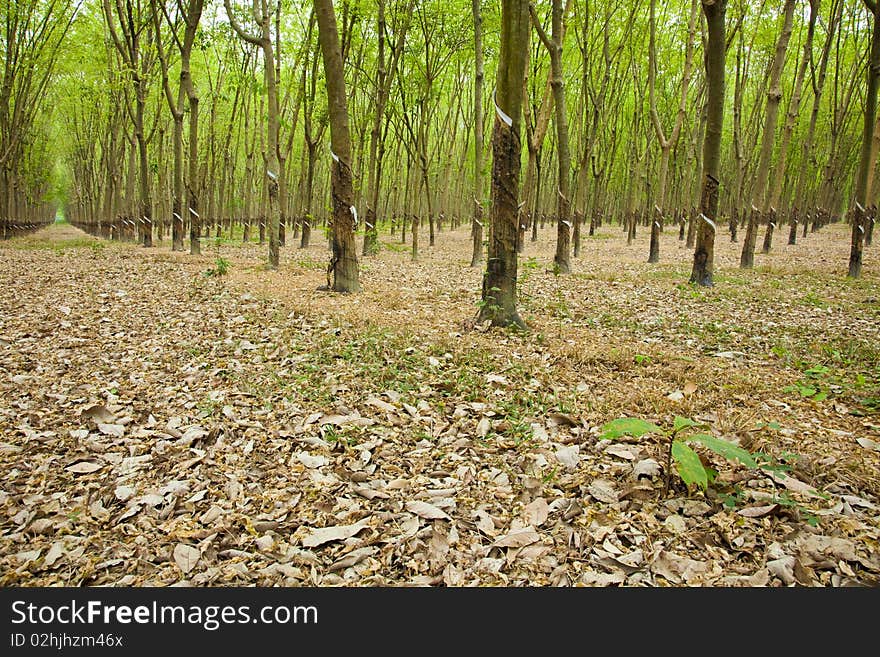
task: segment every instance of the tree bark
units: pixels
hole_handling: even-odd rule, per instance
[[[725,16],[727,0],[702,0],[702,8],[707,21],[708,38],[706,47],[705,62],[708,95],[707,100],[707,116],[705,137],[703,145],[703,181],[700,206],[701,214],[698,223],[692,271],[689,282],[708,287],[713,285],[714,261],[714,247],[718,209],[720,181],[719,177],[721,145],[724,117],[726,36],[725,31]]]
[[[863,132],[859,166],[855,183],[854,206],[851,236],[851,246],[848,273],[849,278],[859,278],[861,274],[863,248],[866,229],[868,181],[871,167],[871,152],[875,118],[876,119],[878,86],[880,82],[880,5],[874,0],[864,0],[871,14],[873,27],[867,77],[867,89],[865,101]]]
[[[484,62],[482,36],[482,23],[481,0],[472,0],[472,11],[474,22],[475,67],[473,120],[474,124],[474,203],[472,223],[472,254],[470,267],[479,267],[483,261],[483,154],[484,141],[483,128],[483,106]]]
[[[667,180],[671,154],[677,145],[686,112],[687,98],[690,85],[693,50],[698,12],[697,0],[692,0],[688,29],[688,39],[685,52],[685,59],[681,82],[679,106],[671,133],[667,138],[660,120],[655,93],[656,71],[656,23],[655,12],[656,0],[650,0],[649,39],[649,98],[652,123],[661,151],[660,169],[657,184],[655,210],[656,216],[652,222],[651,228],[648,263],[658,263],[660,256],[660,235],[664,226],[667,198]]]
[[[253,0],[252,17],[260,31],[255,35],[247,33],[237,21],[230,5],[230,0],[223,0],[231,26],[240,38],[260,48],[263,55],[264,80],[266,84],[267,118],[267,140],[265,158],[265,183],[261,184],[268,193],[268,221],[269,235],[268,266],[273,269],[277,269],[279,262],[279,232],[280,228],[279,181],[280,170],[279,149],[280,115],[276,74],[276,66],[271,29],[272,14],[266,0]],[[198,221],[198,215],[194,213],[193,220]]]
[[[358,261],[354,233],[356,210],[353,204],[353,185],[351,165],[351,143],[342,53],[332,0],[314,0],[314,7],[317,20],[327,88],[332,160],[331,178],[332,214],[331,260],[328,269],[328,280],[332,273],[331,290],[339,292],[356,292],[360,290]]]
[[[551,66],[551,85],[554,99],[557,140],[558,185],[557,194],[557,233],[554,269],[558,274],[568,274],[571,270],[571,251],[572,233],[570,188],[571,164],[566,101],[562,62],[563,52],[564,27],[563,23],[564,11],[562,0],[552,0],[551,35],[547,35],[542,27],[533,5],[529,5],[533,25],[550,56]]]
[[[793,14],[796,0],[785,0],[782,30],[776,44],[775,54],[771,65],[764,124],[759,161],[752,197],[752,208],[740,260],[740,268],[752,268],[754,264],[754,253],[759,220],[763,216],[767,216],[769,209],[769,195],[767,195],[767,184],[773,151],[779,107],[782,99],[781,80],[786,52],[792,31]],[[768,230],[772,230],[775,224],[768,216]]]
[[[520,129],[529,26],[528,0],[502,0],[500,50],[496,80],[495,106],[496,110],[493,139],[492,204],[492,218],[486,271],[483,280],[479,321],[490,321],[493,326],[514,326],[525,329],[525,324],[517,311],[517,243],[519,231],[518,203],[521,154]]]

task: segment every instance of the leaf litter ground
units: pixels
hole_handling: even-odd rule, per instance
[[[468,231],[443,231],[415,264],[397,237],[381,236],[382,252],[361,262],[363,293],[343,296],[316,290],[325,281],[326,245],[283,249],[279,271],[264,268],[265,247],[205,239],[201,257],[98,241],[69,226],[56,226],[0,246],[0,461],[6,474],[0,486],[0,557],[3,585],[122,585],[775,586],[877,585],[880,572],[880,418],[878,412],[880,293],[869,246],[862,280],[842,278],[849,246],[845,227],[832,227],[758,257],[754,271],[738,270],[739,245],[718,241],[716,288],[686,286],[691,255],[670,231],[663,237],[661,265],[644,264],[646,235],[629,247],[617,229],[604,227],[588,239],[570,277],[553,276],[551,229],[521,255],[521,309],[531,331],[523,335],[474,325],[481,271],[468,267]],[[686,488],[675,474],[664,497],[666,445],[659,436],[603,440],[600,427],[617,417],[637,417],[669,428],[675,416],[692,418],[707,432],[769,458],[780,470],[755,472],[707,451],[699,454],[718,476],[706,492]],[[227,277],[205,276],[220,256],[231,263]]]

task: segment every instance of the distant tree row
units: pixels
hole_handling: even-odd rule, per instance
[[[307,247],[318,227],[327,230],[334,289],[358,289],[358,259],[376,253],[381,230],[408,243],[414,261],[449,229],[467,226],[473,234],[472,266],[487,266],[486,291],[515,276],[516,257],[544,224],[555,228],[555,268],[564,275],[580,253],[583,234],[614,222],[633,240],[640,226],[649,233],[647,261],[661,261],[660,234],[672,226],[695,252],[694,282],[711,285],[712,243],[721,234],[742,244],[741,267],[752,268],[759,238],[764,253],[776,247],[775,234],[785,226],[787,244],[831,221],[847,221],[853,227],[849,276],[860,275],[862,247],[871,241],[880,186],[874,183],[880,142],[876,105],[880,58],[877,0],[650,0],[628,3],[558,0],[451,3],[447,0],[316,0],[300,4],[284,0],[85,0],[73,6],[53,0],[4,1],[4,66],[0,99],[0,187],[3,226],[35,209],[63,205],[72,221],[95,234],[152,245],[157,238],[197,254],[206,235],[266,243],[268,265],[278,266],[280,246]],[[512,234],[499,227],[498,215],[510,217]]]

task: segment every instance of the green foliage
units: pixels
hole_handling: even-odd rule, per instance
[[[230,265],[229,261],[218,255],[215,260],[215,267],[209,269],[205,271],[205,276],[210,277],[220,277],[225,276],[228,272]]]
[[[686,485],[691,486],[695,484],[704,490],[708,487],[708,474],[697,453],[692,450],[684,441],[676,440],[671,443],[671,454],[676,464],[676,468],[680,476]]]
[[[827,377],[831,371],[827,366],[819,365],[805,369],[804,372],[807,378],[799,381],[792,385],[787,386],[782,390],[785,392],[796,392],[802,397],[811,399],[814,401],[822,401],[828,397],[828,390],[824,390],[818,381]]]
[[[391,251],[395,253],[405,253],[410,251],[409,247],[405,245],[396,244],[392,242],[382,240],[380,243],[382,248],[386,250]]]
[[[728,441],[719,439],[707,434],[696,434],[689,437],[690,440],[697,442],[729,460],[736,460],[750,469],[754,469],[758,467],[754,457],[746,450]]]
[[[699,455],[688,443],[695,443],[730,461],[735,461],[750,469],[776,465],[762,455],[754,454],[731,442],[717,438],[705,433],[690,433],[685,436],[683,432],[701,427],[700,423],[686,417],[675,416],[672,428],[667,430],[640,418],[627,417],[615,419],[602,426],[601,438],[614,439],[624,436],[639,437],[650,434],[656,434],[666,438],[668,442],[665,492],[668,491],[672,464],[684,484],[689,487],[696,486],[705,491],[714,480],[717,473],[714,469],[704,464]]]
[[[605,424],[602,428],[601,438],[613,439],[625,436],[639,437],[649,433],[662,433],[662,429],[654,424],[638,418],[619,418]]]

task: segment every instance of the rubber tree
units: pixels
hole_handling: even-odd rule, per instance
[[[151,171],[148,160],[148,138],[145,126],[145,118],[149,81],[153,63],[151,54],[145,50],[144,43],[150,43],[149,34],[154,28],[151,9],[139,3],[135,6],[130,3],[126,6],[120,1],[111,6],[110,0],[103,0],[102,7],[107,27],[114,45],[128,72],[134,99],[133,108],[126,96],[126,107],[132,124],[133,140],[136,145],[138,158],[137,163],[138,176],[137,181],[138,215],[135,219],[139,230],[140,241],[144,247],[152,247],[152,216]],[[130,167],[130,176],[135,168]]]
[[[769,191],[771,207],[778,207],[781,196],[783,183],[787,168],[788,154],[793,134],[799,115],[804,83],[807,70],[813,64],[812,53],[817,21],[821,0],[808,0],[810,14],[807,31],[807,36],[803,46],[803,52],[788,109],[782,139],[779,149],[778,162],[772,173]],[[796,243],[798,222],[798,207],[791,207],[789,211],[789,222],[790,226],[788,244],[792,245]],[[767,253],[771,249],[772,231],[765,232],[765,241],[762,252]]]
[[[675,120],[671,132],[667,135],[664,129],[657,107],[656,80],[657,63],[656,46],[656,0],[651,0],[649,14],[649,48],[648,81],[651,122],[661,151],[660,165],[655,195],[656,200],[655,207],[656,216],[652,222],[650,237],[648,263],[658,263],[660,258],[660,234],[664,224],[667,200],[667,185],[671,155],[678,142],[686,113],[688,94],[690,87],[697,19],[699,14],[697,0],[692,0],[688,26],[688,37],[685,50],[685,57],[680,86],[680,98]]]
[[[861,273],[865,228],[869,173],[872,166],[871,149],[877,106],[878,84],[880,84],[880,6],[876,0],[863,0],[871,15],[872,33],[867,78],[867,89],[864,108],[864,123],[859,165],[855,182],[854,205],[848,274],[848,278],[859,278]]]
[[[708,287],[713,286],[714,258],[714,247],[718,214],[720,183],[719,176],[724,115],[726,42],[725,15],[728,0],[702,0],[702,9],[706,19],[707,39],[704,59],[707,90],[705,135],[703,144],[702,167],[702,185],[700,207],[701,216],[697,230],[692,271],[689,282]]]
[[[189,134],[188,211],[190,222],[190,252],[195,255],[200,253],[200,224],[198,210],[198,113],[199,100],[191,75],[191,55],[203,8],[203,0],[190,0],[183,9],[184,33],[182,41],[177,35],[175,23],[167,13],[165,6],[160,0],[152,0],[157,50],[162,70],[163,88],[173,121],[173,159],[172,250],[183,250],[184,213],[183,206],[184,181],[183,170],[183,140],[184,98],[189,102]],[[175,42],[180,54],[180,71],[177,98],[173,95],[169,81],[169,61],[162,43],[160,14],[164,14],[171,29],[171,38]]]
[[[475,51],[474,74],[474,104],[473,111],[474,133],[474,204],[472,222],[472,254],[470,267],[479,267],[483,261],[483,154],[484,143],[483,126],[483,105],[484,63],[482,33],[482,23],[481,0],[472,0],[472,10],[474,22],[474,43]]]
[[[760,216],[768,216],[768,231],[775,223],[775,208],[769,207],[770,197],[767,192],[767,188],[777,126],[779,110],[782,98],[781,82],[785,58],[792,31],[795,0],[785,0],[783,15],[783,26],[776,44],[774,57],[771,64],[763,131],[757,172],[752,194],[752,206],[740,260],[740,267],[745,269],[754,267],[754,253]]]
[[[378,0],[377,22],[378,46],[375,97],[369,147],[367,198],[367,207],[364,220],[365,230],[362,255],[375,255],[379,248],[377,231],[376,227],[384,158],[385,142],[383,126],[386,122],[387,106],[390,98],[394,77],[398,70],[398,61],[403,51],[407,32],[410,24],[415,0],[409,0],[390,52],[386,52],[386,44],[388,31],[385,10],[385,0]]]
[[[332,216],[331,259],[328,268],[328,287],[337,292],[356,292],[360,291],[358,258],[354,234],[356,211],[353,201],[353,179],[351,165],[351,142],[342,52],[332,0],[315,0],[313,4],[319,31],[319,39],[323,60],[327,93],[331,143],[331,182]]]
[[[280,114],[274,50],[271,30],[273,11],[267,0],[254,0],[251,9],[251,19],[257,26],[259,30],[256,34],[249,33],[238,21],[229,0],[224,0],[224,5],[231,25],[238,36],[245,41],[259,48],[263,55],[264,78],[266,85],[267,117],[266,168],[266,184],[268,188],[269,243],[268,266],[276,270],[279,264],[279,228],[280,224],[279,179],[280,168],[279,149]]]
[[[514,326],[525,329],[525,323],[517,312],[517,245],[519,226],[518,207],[521,160],[521,140],[520,136],[524,82],[530,24],[528,0],[501,0],[501,15],[500,44],[494,101],[496,115],[493,130],[492,200],[491,225],[486,267],[483,279],[478,321],[488,321],[494,326]]]
[[[556,250],[554,258],[554,269],[561,274],[568,274],[572,270],[570,265],[572,234],[570,186],[571,172],[571,161],[563,68],[562,64],[564,31],[564,10],[562,0],[552,0],[551,35],[548,35],[542,26],[533,4],[529,5],[532,22],[537,34],[549,53],[551,65],[551,84],[554,100],[557,143],[558,183],[557,196],[557,229]]]

